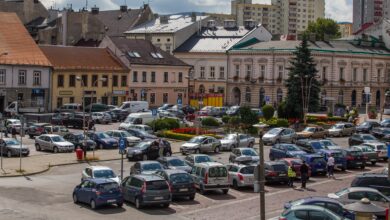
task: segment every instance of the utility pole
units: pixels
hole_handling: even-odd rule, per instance
[[[21,119],[21,123],[20,138],[20,144],[19,155],[20,159],[19,164],[19,171],[22,172],[22,146],[23,142],[24,128],[24,118],[23,116],[19,119]]]

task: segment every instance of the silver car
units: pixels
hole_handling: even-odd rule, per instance
[[[128,132],[123,130],[111,130],[104,132],[111,137],[114,138],[119,141],[120,138],[125,138],[129,146],[134,146],[134,145],[139,143],[141,140],[140,138],[133,136]]]
[[[248,147],[252,148],[254,146],[255,142],[255,138],[251,137],[250,135],[237,133],[232,133],[234,134],[230,134],[226,135],[222,140],[221,138],[221,150],[231,150],[235,148],[242,147]],[[237,137],[238,135],[238,139]]]
[[[221,142],[215,138],[214,137],[206,136],[196,136],[184,144],[180,147],[180,151],[183,155],[189,153],[194,153],[198,154],[202,152],[209,152],[214,151],[212,152],[218,153],[220,152]]]
[[[254,175],[255,165],[232,164],[228,164],[227,167],[229,175],[230,186],[231,185],[235,189],[237,189],[241,187],[245,187],[249,186],[253,187],[254,183]]]
[[[297,136],[294,130],[293,129],[280,127],[281,128],[274,128],[267,132],[262,138],[263,143],[272,145],[278,143],[295,143],[297,139]]]
[[[92,118],[95,123],[106,124],[111,123],[112,120],[111,115],[105,112],[92,112],[94,113],[90,113],[92,114]]]
[[[30,152],[28,147],[24,145],[20,146],[20,142],[17,140],[13,138],[2,138],[4,139],[0,139],[0,150],[1,148],[2,155],[6,155],[8,157],[16,156],[20,156],[20,154],[21,152],[23,156],[28,156]]]
[[[344,136],[348,136],[352,135],[355,131],[355,128],[353,124],[351,123],[338,123],[334,125],[329,129],[328,128],[329,136],[337,136],[339,137]]]
[[[70,152],[74,151],[75,147],[72,143],[67,141],[62,137],[58,135],[50,134],[46,134],[35,138],[35,146],[37,151],[47,150],[52,151],[55,153],[62,152]]]

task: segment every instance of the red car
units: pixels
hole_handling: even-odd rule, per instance
[[[295,158],[283,158],[279,160],[282,161],[288,166],[292,165],[294,171],[296,172],[297,178],[300,178],[301,174],[300,173],[300,168],[303,162],[301,159]],[[311,175],[311,169],[309,165],[308,168],[309,166],[308,180]]]

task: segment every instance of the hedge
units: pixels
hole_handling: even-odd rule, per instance
[[[260,122],[266,124],[270,127],[272,128],[273,127],[288,127],[289,125],[289,123],[287,119],[283,119],[271,118],[270,120],[266,121],[265,119],[261,119]]]
[[[159,136],[171,139],[181,140],[183,141],[187,141],[196,136],[196,135],[185,134],[177,133],[176,133],[172,131],[165,131]],[[205,136],[209,136],[214,137],[218,139],[221,139],[222,137],[217,135],[211,134],[205,134]]]
[[[155,131],[164,130],[169,130],[173,129],[180,128],[180,124],[177,119],[169,118],[161,118],[163,119],[158,119],[147,124],[151,127],[154,128]]]
[[[211,117],[205,117],[207,118],[203,118],[201,121],[201,122],[203,126],[216,127],[220,126],[220,124],[215,118]]]

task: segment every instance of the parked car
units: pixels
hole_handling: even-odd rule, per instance
[[[123,193],[124,200],[133,203],[138,210],[144,207],[144,206],[157,205],[165,207],[169,207],[172,198],[171,195],[170,188],[166,180],[160,176],[156,175],[135,175],[127,177],[123,180],[121,184],[121,188]]]
[[[226,166],[228,170],[229,176],[230,185],[235,189],[239,189],[241,187],[249,187],[247,186],[253,187],[254,185],[254,175],[255,165],[234,164],[229,164]]]
[[[387,119],[383,119],[380,123],[380,126],[383,127],[390,127],[390,118],[385,118]]]
[[[94,123],[91,117],[87,114],[85,116],[81,113],[68,113],[70,114],[66,114],[64,118],[62,118],[62,125],[68,128],[68,127],[79,128],[77,129],[82,129],[84,125],[84,116],[85,118],[85,126],[90,130],[94,127]]]
[[[340,150],[342,147],[338,145],[333,141],[330,139],[321,139],[319,140],[318,140],[325,149],[332,150]]]
[[[169,109],[175,105],[171,104],[164,104],[156,110],[159,111],[157,112]]]
[[[139,174],[153,174],[157,171],[162,170],[164,170],[163,166],[158,162],[156,161],[138,161],[132,166],[131,167],[130,171],[130,175]]]
[[[264,144],[270,144],[272,145],[278,143],[295,143],[297,138],[297,136],[294,130],[289,128],[283,128],[279,127],[281,128],[274,128],[269,131],[263,135],[262,139]]]
[[[302,159],[296,158],[283,158],[278,161],[284,162],[287,166],[292,166],[292,168],[296,174],[296,178],[300,178],[301,176],[301,174],[300,169],[303,163]],[[311,167],[309,166],[308,165],[309,169],[307,179],[308,180],[311,176]]]
[[[286,183],[288,182],[288,178],[287,173],[288,167],[284,162],[280,161],[266,161],[264,165],[265,173],[265,179],[266,183]]]
[[[220,140],[221,142],[221,150],[231,150],[238,147],[248,147],[253,148],[255,142],[255,138],[251,137],[250,135],[238,133],[231,133],[233,134],[228,134],[224,136],[225,137]],[[237,137],[238,135],[239,139]]]
[[[349,148],[361,150],[363,154],[365,158],[366,156],[367,162],[366,160],[367,164],[369,162],[373,165],[375,165],[378,160],[379,162],[379,157],[377,152],[372,148],[368,146],[362,145],[355,145],[357,146],[352,146]]]
[[[188,115],[189,114],[194,114],[195,113],[195,109],[191,106],[189,105],[185,105],[187,106],[183,106],[182,109],[183,112]]]
[[[370,200],[373,204],[380,206],[386,209],[389,207],[390,199],[376,189],[367,187],[349,187],[351,188],[346,188],[339,191],[335,193],[331,193],[327,195],[329,196],[327,197],[335,199],[339,201],[344,205],[357,202],[364,198],[366,198]],[[385,215],[385,212],[377,214],[378,218],[384,219]]]
[[[367,161],[363,154],[363,152],[359,149],[353,148],[355,149],[349,148],[345,149],[343,149],[341,150],[342,154],[346,157],[347,161],[347,168],[358,168],[364,169]]]
[[[130,133],[133,136],[140,138],[142,140],[154,140],[158,139],[158,137],[154,135],[153,135],[141,130],[130,128],[125,130]]]
[[[227,115],[230,116],[235,116],[239,114],[240,106],[233,106],[229,108],[226,112]]]
[[[55,153],[64,152],[70,152],[74,151],[75,147],[73,144],[67,141],[62,137],[58,135],[50,134],[45,134],[35,138],[35,146],[37,151],[47,150],[52,151]]]
[[[156,174],[160,176],[168,182],[171,190],[172,198],[184,197],[188,197],[189,199],[190,200],[194,200],[196,192],[194,181],[192,177],[188,172],[181,170],[174,169],[174,170],[170,169],[168,170],[157,171]]]
[[[100,112],[105,112],[109,110],[109,107],[107,105],[100,103],[93,103],[85,107],[85,111],[88,112],[93,112],[91,113]]]
[[[44,127],[45,134],[57,134],[61,136],[63,136],[68,133],[69,133],[69,131],[66,127],[62,126],[54,125],[48,125]]]
[[[373,128],[371,132],[373,136],[377,138],[377,139],[385,142],[388,143],[390,142],[390,128],[386,127],[385,128],[381,127]]]
[[[326,208],[318,206],[312,205],[296,205],[286,210],[280,215],[279,219],[282,220],[286,219],[287,220],[306,219],[310,220],[311,219],[319,219],[340,220],[348,220],[341,216],[339,216],[335,213]]]
[[[79,112],[83,111],[83,107],[82,104],[72,103],[68,103],[61,106],[61,107],[56,110],[56,112]]]
[[[384,143],[380,142],[371,142],[367,143],[363,143],[363,145],[367,146],[373,149],[378,154],[379,160],[382,160],[386,162],[388,159],[388,154],[387,147]]]
[[[214,137],[206,136],[197,136],[191,139],[180,147],[180,152],[183,154],[194,153],[198,154],[202,152],[208,152],[212,151],[216,153],[219,153],[221,148],[221,142],[215,138]]]
[[[134,160],[154,160],[156,159],[160,156],[159,153],[160,146],[159,148],[159,143],[155,141],[144,141],[135,145],[134,147],[128,148],[127,153],[127,157],[129,161]],[[166,156],[171,156],[172,154],[171,146],[169,142],[165,140],[163,140],[164,144],[164,148],[163,155]]]
[[[301,140],[297,140],[296,145],[302,150],[308,153],[316,153],[320,152],[320,151],[325,149],[324,145],[319,141],[317,140],[303,139],[299,139]]]
[[[107,135],[119,141],[122,138],[126,140],[127,147],[128,146],[132,146],[139,143],[141,140],[140,138],[133,136],[128,132],[123,130],[109,130],[105,132]]]
[[[356,132],[363,133],[369,133],[375,128],[380,127],[380,124],[378,122],[374,121],[366,121],[361,123],[357,126],[356,127]]]
[[[92,120],[96,123],[102,124],[106,124],[111,123],[112,119],[110,115],[108,113],[104,112],[92,112],[91,114]]]
[[[385,174],[387,175],[389,171],[389,170],[390,169],[386,168],[380,173]]]
[[[231,163],[258,163],[259,161],[259,156],[257,152],[252,148],[235,148],[235,150],[234,148],[230,154],[229,158],[229,162]]]
[[[335,137],[334,136],[342,137],[340,136],[348,136],[352,135],[355,131],[355,128],[353,124],[351,123],[338,123],[334,125],[329,129],[328,128],[329,136]]]
[[[269,157],[271,161],[283,158],[292,158],[297,156],[298,155],[302,154],[306,154],[306,152],[301,150],[297,145],[293,144],[276,144],[272,146],[270,150]]]
[[[20,156],[20,154],[23,156],[28,156],[30,152],[29,148],[27,146],[23,145],[21,147],[21,143],[16,139],[12,138],[4,138],[0,139],[0,152],[2,152],[2,156],[5,155],[10,158],[13,156]]]
[[[230,108],[223,106],[225,107],[214,107],[213,111],[211,112],[211,116],[217,117],[221,117],[225,115],[226,115],[226,113],[229,109]]]
[[[109,114],[109,115],[111,118],[111,122],[116,122],[120,121],[120,115],[112,110],[110,110],[106,112],[103,113]]]
[[[360,145],[364,143],[371,142],[379,142],[373,135],[369,134],[353,134],[348,140],[349,146],[356,145]]]
[[[326,161],[328,161],[328,159],[330,156],[331,155],[334,157],[335,161],[334,168],[338,168],[344,171],[347,169],[347,160],[346,158],[340,151],[336,150],[329,150],[323,149],[325,150],[320,150],[319,154],[323,156]]]
[[[187,173],[191,173],[192,167],[187,164],[184,160],[178,157],[171,156],[169,157],[160,157],[156,160],[159,162],[163,165],[165,169],[169,169],[180,170],[186,171]]]
[[[94,209],[104,205],[115,204],[119,207],[123,207],[123,198],[121,190],[117,182],[113,180],[109,179],[85,179],[81,184],[76,186],[73,192],[73,200],[75,204],[79,202],[83,203],[90,204],[91,208]]]
[[[302,154],[304,155],[299,155],[299,158],[306,162],[307,165],[311,167],[312,176],[313,175],[317,175],[321,174],[322,175],[326,175],[327,171],[327,163],[323,156],[318,154]]]
[[[228,172],[226,166],[220,163],[216,162],[207,162],[203,163],[199,163],[195,164],[192,170],[192,175],[195,183],[195,187],[198,189],[201,194],[205,194],[207,191],[222,190],[223,194],[227,194],[229,190],[229,179]]]
[[[87,132],[87,136],[96,143],[96,148],[101,149],[105,149],[110,148],[108,149],[117,148],[118,146],[118,140],[114,139],[109,136],[104,132]]]
[[[46,126],[51,125],[48,123],[32,123],[27,129],[27,134],[28,134],[30,138],[34,138],[35,136],[39,136],[43,134],[46,134],[45,127]]]
[[[192,155],[187,155],[184,159],[187,164],[192,167],[199,163],[211,162],[215,161],[208,155],[202,154],[190,154]]]
[[[103,166],[88,166],[90,167],[86,167],[82,172],[81,182],[82,181],[92,178],[94,179],[99,178],[105,179],[109,179],[113,180],[119,184],[120,183],[120,179],[111,168]]]
[[[9,133],[11,133],[12,128],[15,128],[18,134],[21,129],[21,121],[18,119],[6,119],[5,124],[5,126]]]
[[[153,134],[153,130],[150,126],[146,125],[130,125],[129,128],[132,129],[140,130],[144,132],[146,132],[150,134]]]
[[[63,136],[63,138],[67,141],[71,143],[75,146],[75,148],[79,147],[83,149],[83,146],[86,146],[88,150],[92,150],[96,148],[96,143],[87,136],[84,136],[84,134],[80,132],[77,132],[73,133],[69,133]]]
[[[356,176],[354,180],[351,183],[351,187],[368,187],[376,189],[388,197],[390,196],[390,181],[388,178],[387,174],[363,173],[365,174],[360,174]]]
[[[329,132],[323,128],[319,126],[315,127],[306,127],[303,131],[295,133],[297,134],[297,138],[326,138],[329,134]]]

